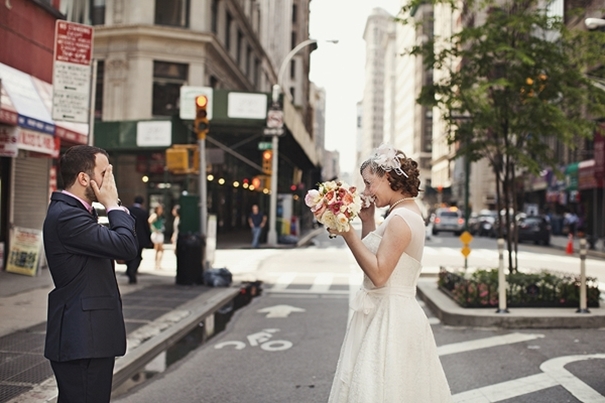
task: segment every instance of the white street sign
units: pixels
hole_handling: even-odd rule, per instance
[[[229,118],[256,119],[266,119],[267,115],[267,95],[258,93],[246,93],[230,92],[228,95],[228,109],[227,114]]]
[[[211,121],[213,114],[212,115],[213,107],[213,88],[209,87],[193,86],[180,86],[180,108],[179,117],[184,120],[195,120],[195,99],[197,96],[204,95],[208,98],[207,117]]]
[[[267,313],[266,318],[284,318],[288,317],[290,313],[295,312],[305,312],[305,309],[295,307],[287,305],[279,305],[275,306],[269,307],[257,310],[257,312],[262,313]]]

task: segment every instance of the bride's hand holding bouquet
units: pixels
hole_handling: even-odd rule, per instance
[[[335,238],[334,232],[348,232],[351,228],[350,223],[360,212],[362,205],[362,200],[356,188],[342,181],[329,181],[318,184],[318,189],[310,189],[305,197],[305,203],[311,210],[317,221],[325,226],[331,233],[329,238]]]

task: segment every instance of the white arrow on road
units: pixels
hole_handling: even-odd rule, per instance
[[[305,312],[305,309],[295,307],[287,305],[279,305],[275,306],[269,307],[257,310],[257,312],[262,313],[267,313],[266,318],[284,318],[288,317],[290,313],[295,312]]]

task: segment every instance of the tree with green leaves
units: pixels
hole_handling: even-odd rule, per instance
[[[435,37],[405,51],[422,58],[426,69],[444,73],[442,78],[424,86],[417,101],[426,106],[438,108],[448,130],[448,142],[459,146],[456,156],[475,161],[486,158],[493,169],[496,185],[497,211],[505,210],[500,236],[506,236],[509,253],[508,258],[509,271],[514,272],[518,268],[511,252],[517,249],[516,226],[517,199],[515,181],[520,172],[536,174],[547,167],[556,170],[561,161],[556,160],[554,144],[563,144],[571,148],[575,147],[579,138],[592,138],[596,123],[595,119],[605,116],[605,93],[587,75],[587,71],[595,66],[605,65],[605,33],[574,29],[568,29],[561,18],[547,15],[542,0],[517,0],[495,1],[412,0],[402,8],[399,20],[404,24],[422,24],[411,16],[417,7],[429,5],[454,8],[459,5],[464,7],[459,11],[466,24],[447,38]],[[485,22],[479,25],[473,22],[480,20]],[[502,228],[512,228],[503,234]]]

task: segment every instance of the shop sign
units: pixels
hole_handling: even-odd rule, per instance
[[[254,119],[266,119],[267,115],[267,95],[260,93],[252,93],[230,92],[228,96],[227,114],[229,118]]]
[[[565,175],[566,189],[570,191],[575,190],[577,190],[578,186],[578,163],[572,163],[567,166],[565,171]]]
[[[18,142],[17,127],[14,126],[0,125],[0,157],[16,157],[18,154]]]
[[[589,160],[587,161],[583,161],[579,163],[578,180],[578,189],[580,190],[593,189],[599,187],[598,182],[594,174],[595,160]]]
[[[53,136],[21,128],[18,128],[18,148],[21,149],[50,155],[56,158],[59,154],[59,147],[58,149],[56,138]]]
[[[14,227],[11,239],[6,271],[31,276],[35,276],[37,271],[41,250],[42,236],[41,230]]]
[[[172,121],[137,121],[136,143],[138,147],[167,147],[172,145]]]

